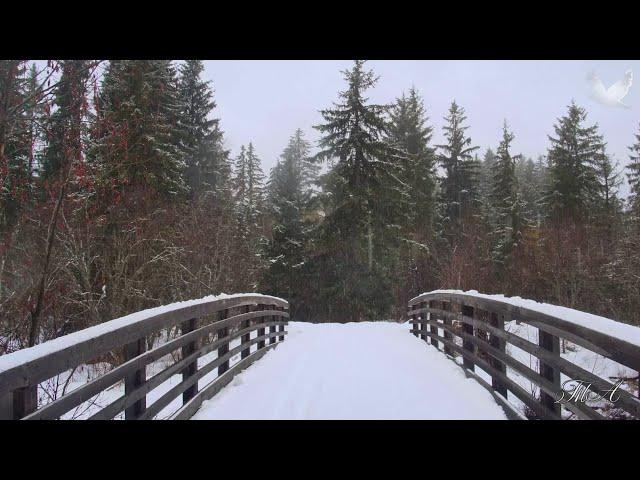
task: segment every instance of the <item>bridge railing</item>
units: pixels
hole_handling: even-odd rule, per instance
[[[606,407],[621,411],[623,417],[640,419],[640,400],[627,390],[620,388],[610,381],[562,357],[560,353],[560,340],[564,339],[635,371],[640,371],[640,346],[617,336],[609,335],[562,318],[512,304],[508,302],[462,293],[430,292],[410,300],[408,313],[412,327],[411,332],[455,359],[462,357],[462,367],[467,375],[474,378],[492,393],[511,418],[524,418],[509,400],[511,394],[529,408],[529,418],[562,419],[561,408],[567,409],[581,419],[606,419],[601,413],[602,402],[584,401],[589,398],[615,401],[603,403]],[[537,328],[537,343],[504,329],[506,323],[515,320]],[[509,354],[508,344],[529,354],[537,360],[537,365],[526,364]],[[508,374],[508,368],[538,387],[539,395],[534,394]],[[579,394],[579,398],[572,399],[572,394]],[[485,373],[480,375],[476,367]],[[567,379],[570,383],[564,389]]]
[[[266,351],[285,339],[289,303],[279,298],[255,294],[240,294],[183,302],[139,312],[0,357],[0,419],[57,419],[116,385],[124,383],[124,394],[91,414],[90,419],[111,419],[124,412],[125,419],[151,419],[181,396],[177,409],[169,419],[187,419],[195,413],[203,401],[210,398],[231,381],[236,374],[264,355]],[[103,374],[44,405],[38,405],[38,385],[68,371],[70,376],[77,366],[94,361],[114,352],[123,362]],[[148,378],[147,367],[167,355],[175,361]],[[152,342],[152,348],[147,348],[150,339],[158,337],[158,332],[175,332],[165,343]],[[163,384],[160,394],[153,403],[147,406],[147,394]],[[233,364],[229,363],[239,355],[241,359]],[[174,375],[181,379],[176,385]],[[170,379],[170,388],[164,392]]]

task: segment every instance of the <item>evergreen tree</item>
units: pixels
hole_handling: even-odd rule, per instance
[[[505,120],[503,128],[503,138],[496,152],[495,162],[492,168],[493,178],[492,187],[490,196],[495,213],[496,222],[493,234],[494,238],[493,259],[497,266],[500,273],[508,262],[513,249],[516,248],[522,237],[522,231],[525,222],[522,216],[523,205],[519,194],[516,173],[516,162],[521,159],[520,155],[512,156],[510,150],[511,144],[515,137],[509,130]]]
[[[543,215],[543,200],[544,196],[546,167],[543,162],[543,158],[541,155],[535,163],[533,159],[521,157],[516,163],[516,174],[519,191],[523,204],[523,215],[526,219],[539,227],[541,223]]]
[[[440,200],[441,220],[445,236],[451,237],[455,236],[461,232],[463,219],[469,216],[477,206],[479,195],[479,180],[480,162],[471,155],[480,147],[472,146],[471,138],[467,137],[465,132],[469,128],[464,125],[466,118],[464,110],[453,101],[448,114],[445,118],[446,124],[443,128],[447,143],[436,146],[443,151],[438,157],[439,162],[444,171],[444,176],[440,182]]]
[[[369,104],[364,92],[375,85],[377,78],[372,72],[364,70],[364,61],[356,61],[353,69],[343,72],[349,88],[339,94],[340,100],[333,108],[320,111],[326,123],[314,127],[324,134],[318,143],[322,149],[315,157],[319,160],[331,160],[334,166],[324,178],[326,216],[319,237],[319,253],[316,263],[320,286],[318,305],[332,304],[342,319],[355,320],[378,318],[387,312],[391,304],[390,287],[390,272],[399,240],[398,227],[395,223],[402,198],[401,184],[392,178],[398,175],[402,155],[387,142],[387,126],[384,116],[388,108],[383,105]],[[330,311],[325,311],[325,315],[335,318]]]
[[[41,159],[41,175],[44,180],[49,179],[74,160],[78,160],[82,156],[83,148],[82,141],[84,132],[82,112],[86,104],[86,85],[89,75],[89,60],[64,60],[60,62],[62,74],[53,94],[54,96],[53,102],[56,108],[47,121],[46,132],[46,139],[47,143]]]
[[[291,138],[280,159],[271,172],[269,183],[269,205],[273,221],[272,238],[268,243],[266,250],[266,257],[268,268],[263,278],[263,282],[268,293],[287,298],[297,311],[300,307],[299,299],[307,283],[303,278],[306,272],[307,250],[310,233],[309,216],[313,193],[312,185],[318,175],[318,166],[310,161],[310,143],[305,140],[302,130],[298,129]]]
[[[633,215],[638,220],[640,220],[640,132],[635,134],[636,142],[628,148],[631,152],[629,156],[630,162],[627,166],[627,177],[630,188],[630,195],[629,199]]]
[[[260,160],[256,154],[252,143],[249,143],[248,149],[241,145],[240,155],[236,158],[233,182],[238,224],[240,235],[254,253],[259,254],[259,246],[262,240],[261,233],[261,222],[264,211],[265,196],[264,187],[264,174],[261,169]]]
[[[567,115],[560,118],[554,128],[556,137],[548,137],[551,143],[548,154],[549,167],[550,187],[548,194],[548,212],[555,221],[563,221],[572,219],[578,222],[586,221],[589,216],[589,211],[599,191],[596,171],[594,165],[599,160],[603,147],[602,137],[598,133],[597,125],[586,127],[585,123],[587,115],[586,111],[573,102],[569,105]]]
[[[38,125],[42,117],[41,90],[34,65],[29,66],[26,61],[16,60],[1,60],[0,65],[0,233],[4,234],[16,223],[19,212],[27,205],[32,194],[35,152],[39,134]]]
[[[185,166],[181,145],[184,134],[178,121],[181,107],[176,88],[176,75],[171,60],[115,60],[110,62],[106,71],[97,105],[98,113],[91,155],[100,172],[99,181],[105,187],[118,189],[129,186],[152,190],[164,195],[175,196],[187,193],[183,175]]]
[[[401,162],[402,169],[400,173],[400,178],[406,189],[407,205],[406,219],[408,232],[413,235],[418,242],[425,243],[433,231],[433,224],[435,204],[435,155],[434,150],[429,144],[432,137],[432,127],[425,124],[428,121],[422,99],[416,89],[412,87],[407,97],[404,93],[401,97],[397,98],[390,111],[389,134],[389,142],[404,153],[404,157]]]
[[[229,171],[228,158],[228,152],[223,147],[223,133],[220,128],[219,119],[210,117],[212,112],[216,107],[210,82],[202,80],[203,64],[201,60],[188,60],[180,65],[180,73],[178,83],[178,90],[180,98],[180,121],[184,131],[184,135],[182,139],[182,149],[185,154],[186,169],[185,173],[186,183],[193,194],[203,192],[217,193],[228,180]]]

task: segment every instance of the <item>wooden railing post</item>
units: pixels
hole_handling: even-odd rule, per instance
[[[453,312],[453,302],[446,302],[442,301],[442,310],[449,312]],[[450,332],[445,329],[443,333],[444,338],[450,342],[453,342],[453,336]],[[443,323],[451,328],[452,322],[451,318],[446,314],[443,318]],[[444,344],[444,353],[447,355],[453,356],[454,352],[452,348]]]
[[[10,420],[14,419],[13,410],[13,393],[9,392],[4,395],[0,396],[0,420]]]
[[[423,321],[426,321],[428,317],[428,313],[426,312],[421,312],[420,315],[420,319],[424,322],[420,323],[420,329],[421,333],[420,338],[426,342],[428,338],[426,334],[428,327],[428,325]],[[419,308],[422,309],[426,307],[426,302],[422,302],[419,304]]]
[[[243,349],[241,351],[241,359],[247,358],[250,354],[250,337],[251,333],[250,332],[241,336],[241,345],[248,345]],[[249,328],[251,323],[250,319],[241,322],[241,329]],[[247,313],[251,311],[251,306],[248,305],[243,308],[244,312],[242,313]]]
[[[416,313],[412,313],[411,318],[413,333],[414,336],[417,337],[419,336],[418,331],[420,329],[419,322],[419,314]],[[410,306],[410,310],[412,311],[418,309],[417,304],[415,304]]]
[[[28,415],[37,409],[37,385],[20,388],[13,391],[13,393],[6,396],[7,397],[6,402],[11,405],[10,412],[11,418],[16,419],[20,419]]]
[[[229,345],[228,341],[219,346],[217,353],[218,359],[225,355],[229,352]],[[228,325],[217,330],[217,337],[219,340],[229,336],[229,330]],[[227,359],[218,366],[218,376],[219,376],[226,372],[229,368],[229,359]],[[220,312],[220,320],[228,318],[229,309],[226,309]]]
[[[285,325],[280,325],[278,331],[280,332],[284,332],[285,329]],[[279,341],[283,341],[284,339],[284,335],[281,335],[277,337]],[[285,307],[278,307],[278,310],[285,311]],[[286,318],[284,317],[279,317],[281,321],[286,321]]]
[[[141,368],[126,376],[125,379],[125,396],[130,394],[146,382],[146,365]],[[125,361],[130,360],[142,354],[146,351],[146,339],[142,338],[125,346]],[[125,409],[125,418],[126,420],[139,418],[146,410],[146,396],[144,396],[129,407]]]
[[[257,342],[257,349],[259,350],[265,347],[265,340],[261,340]],[[257,336],[259,337],[265,335],[265,328],[263,327],[264,328],[259,328],[257,331]],[[267,306],[263,304],[259,304],[258,306],[258,310],[263,311],[267,310]],[[265,321],[265,317],[264,316],[260,317],[259,316],[257,323],[262,325]]]
[[[494,327],[504,331],[505,322],[503,314],[498,314],[490,311],[489,316],[489,323]],[[490,345],[504,353],[506,353],[506,342],[496,335],[490,333]],[[507,387],[499,379],[492,376],[492,385],[493,389],[507,399]],[[501,361],[492,357],[491,364],[496,370],[506,375],[506,365]]]
[[[560,342],[558,337],[543,331],[539,329],[538,337],[539,335],[538,343],[540,347],[552,353],[556,356],[560,357]],[[560,390],[560,372],[553,366],[544,362],[540,358],[539,362],[540,368],[539,372],[542,377],[550,381]],[[545,408],[560,416],[561,412],[561,407],[560,403],[556,403],[556,399],[540,389],[540,401]]]
[[[276,333],[276,327],[277,326],[273,325],[269,327],[269,333],[271,334]],[[272,336],[269,340],[269,344],[274,344],[277,340],[276,336]],[[271,316],[270,319],[273,322],[277,321],[279,317],[275,316]],[[275,306],[271,306],[272,311],[273,310],[277,309],[276,308]]]
[[[196,358],[194,361],[188,364],[182,372],[182,378],[184,382],[190,377],[197,373],[198,365],[198,361]],[[181,348],[182,357],[183,359],[191,355],[197,351],[199,341],[195,340],[188,343]],[[196,382],[186,389],[182,394],[183,404],[185,404],[198,393],[198,382]],[[193,318],[181,324],[181,335],[184,335],[195,330],[197,327],[197,318]]]
[[[466,305],[461,305],[461,314],[466,317],[473,318],[474,316],[474,307]],[[474,355],[475,355],[475,346],[473,342],[463,337],[463,349]],[[465,334],[473,336],[474,334],[474,329],[473,325],[462,321],[462,329]],[[463,358],[463,367],[471,371],[474,371],[475,365],[473,361],[464,357]]]
[[[431,333],[435,335],[438,335],[438,327],[434,325],[430,325],[429,328]],[[431,337],[431,345],[438,349],[439,348],[439,344],[438,340],[434,337]],[[435,301],[429,301],[428,303],[430,308],[435,308]],[[437,321],[437,320],[432,313],[429,313],[428,318]]]

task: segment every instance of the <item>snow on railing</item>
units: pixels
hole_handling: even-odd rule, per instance
[[[461,363],[466,372],[490,390],[505,409],[515,411],[521,408],[529,417],[551,419],[569,418],[574,415],[584,419],[620,418],[640,418],[640,400],[634,396],[633,390],[638,388],[638,373],[640,369],[640,328],[576,310],[514,297],[481,294],[476,291],[437,290],[414,297],[408,304],[413,333],[450,356]],[[607,367],[605,377],[595,371],[596,362]],[[579,355],[569,355],[579,349]]]
[[[259,358],[286,335],[288,302],[280,298],[252,293],[243,294],[208,296],[201,299],[175,303],[138,312],[0,357],[0,419],[15,418],[36,419],[65,418],[65,414],[80,405],[88,405],[91,414],[88,418],[101,419],[114,418],[124,410],[126,418],[153,418],[172,404],[177,409],[170,418],[187,418],[194,413],[202,402],[215,394],[240,371]],[[67,374],[65,382],[69,383],[77,367],[102,358],[110,352],[123,361],[102,375],[42,405],[38,405],[38,386],[59,375]],[[114,389],[114,385],[121,386],[122,394],[105,406],[96,408],[95,397]],[[167,331],[178,330],[178,336],[147,349],[148,341],[163,331]],[[169,355],[174,361],[149,377],[147,367]],[[230,365],[239,353],[240,361]],[[147,398],[156,398],[148,407]],[[182,402],[176,401],[181,394]],[[255,338],[250,337],[257,330]]]

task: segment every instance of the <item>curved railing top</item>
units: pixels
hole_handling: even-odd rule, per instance
[[[170,304],[141,311],[66,335],[23,350],[0,356],[0,396],[14,389],[27,386],[46,379],[62,371],[98,357],[117,348],[130,343],[164,328],[176,326],[195,318],[205,317],[230,308],[257,305],[265,305],[284,309],[288,308],[288,302],[280,298],[252,293],[230,295],[224,294]]]
[[[474,307],[505,314],[512,318],[538,326],[544,325],[550,330],[558,329],[564,337],[594,351],[640,371],[640,359],[638,354],[640,346],[640,328],[603,317],[565,307],[540,303],[533,300],[497,295],[482,294],[474,290],[467,291],[457,290],[436,290],[422,294],[409,300],[409,306],[432,300],[441,301],[455,301]]]

